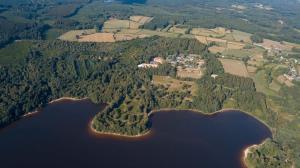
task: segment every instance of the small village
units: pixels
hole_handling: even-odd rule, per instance
[[[203,59],[201,59],[201,56],[196,54],[183,54],[182,53],[178,54],[169,55],[165,60],[161,57],[156,57],[149,63],[143,63],[138,65],[139,68],[157,68],[160,64],[167,63],[171,64],[174,68],[175,66],[177,70],[177,77],[184,78],[190,78],[199,79],[202,77],[203,73],[204,65],[205,63]]]

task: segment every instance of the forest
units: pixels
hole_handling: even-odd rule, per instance
[[[8,63],[0,67],[1,69],[0,73],[1,85],[1,101],[1,126],[19,118],[26,112],[34,111],[36,108],[44,106],[47,102],[65,96],[84,98],[82,97],[88,97],[93,101],[97,103],[103,102],[104,103],[117,104],[125,97],[132,94],[138,90],[145,89],[150,89],[149,83],[153,74],[170,74],[175,73],[170,66],[167,65],[152,71],[138,70],[137,65],[145,60],[149,60],[154,56],[177,52],[183,52],[189,49],[192,52],[200,52],[206,48],[195,40],[165,39],[154,37],[149,39],[111,44],[82,43],[73,43],[58,41],[34,41],[27,54],[18,62]],[[138,112],[150,111],[150,103],[145,102],[144,110]]]
[[[233,97],[236,101],[236,107],[247,111],[259,110],[264,112],[264,97],[256,92],[253,80],[225,74],[221,64],[215,56],[207,52],[207,48],[195,40],[189,39],[173,39],[154,37],[150,38],[112,44],[82,43],[76,43],[57,41],[35,41],[28,52],[21,64],[9,64],[2,66],[0,76],[2,88],[1,105],[1,125],[5,125],[21,117],[25,112],[29,112],[45,105],[50,101],[65,96],[82,98],[87,97],[96,103],[108,103],[108,106],[104,112],[98,114],[94,121],[94,128],[98,130],[133,135],[142,133],[149,129],[148,113],[153,109],[183,107],[189,109],[195,108],[205,112],[213,112],[222,109],[224,102]],[[158,55],[165,57],[169,54],[185,52],[200,54],[206,59],[206,75],[198,81],[198,95],[191,101],[184,100],[186,94],[180,91],[172,93],[166,92],[166,89],[151,85],[152,75],[176,76],[176,69],[170,65],[166,64],[161,66],[157,69],[138,69],[137,65],[142,62],[147,61]],[[210,77],[211,74],[220,74],[216,80]]]

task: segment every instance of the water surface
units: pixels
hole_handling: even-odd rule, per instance
[[[143,138],[132,139],[109,136],[102,136],[93,134],[89,131],[88,124],[94,115],[104,107],[101,105],[96,105],[87,100],[77,101],[64,100],[49,105],[39,113],[35,115],[16,122],[0,131],[0,160],[1,168],[16,168],[22,167],[39,168],[68,167],[77,168],[88,167],[111,168],[166,168],[170,167],[175,168],[198,168],[202,167],[235,168],[242,167],[241,157],[243,152],[242,150],[249,145],[259,143],[266,138],[271,136],[269,129],[264,125],[252,117],[238,111],[231,111],[208,116],[193,112],[185,111],[175,111],[155,113],[152,118],[152,132]]]

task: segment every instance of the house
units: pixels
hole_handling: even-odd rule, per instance
[[[156,57],[152,60],[155,62],[161,64],[162,64],[166,61],[161,57]]]
[[[217,79],[215,78],[219,76],[216,74],[212,74],[211,77],[215,79]]]
[[[144,64],[140,64],[139,63],[138,68],[157,68],[158,66],[158,64],[150,64],[142,63]]]

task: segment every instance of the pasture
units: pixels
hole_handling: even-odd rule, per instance
[[[229,48],[225,50],[222,54],[226,56],[229,56],[237,58],[242,58],[248,56],[257,60],[258,60],[262,59],[263,54],[265,50],[261,48],[257,47],[249,49],[243,49],[245,48],[239,49],[233,49],[234,47],[230,46],[233,48]],[[238,47],[236,46],[235,46],[236,48]]]
[[[221,62],[224,68],[225,72],[230,74],[244,77],[249,77],[249,75],[246,67],[244,63],[241,61],[229,59],[219,59]]]
[[[151,17],[143,16],[130,16],[130,20],[138,23],[141,25],[143,25],[147,23],[152,22],[150,21],[154,18]]]
[[[80,36],[81,37],[77,40],[80,42],[114,42],[116,41],[113,33],[95,33],[93,34],[86,35]]]
[[[236,30],[232,30],[231,34],[230,34],[232,37],[232,41],[243,42],[247,43],[251,43],[252,42],[250,38],[251,36],[251,34],[249,33],[244,32]]]
[[[84,30],[72,30],[65,33],[58,38],[58,39],[66,41],[78,41],[77,37],[79,36],[92,34],[96,33],[96,30],[94,29],[86,29]]]

